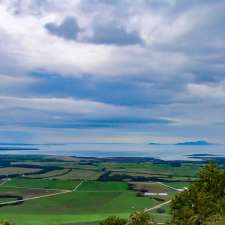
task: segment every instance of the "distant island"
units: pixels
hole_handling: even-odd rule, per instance
[[[203,140],[198,140],[200,141],[194,141],[184,142],[176,143],[176,145],[211,145],[213,144]]]
[[[187,146],[192,145],[190,146],[194,145],[203,146],[209,145],[213,145],[213,144],[203,140],[197,140],[199,141],[194,141],[180,142],[172,144],[157,143],[153,142],[148,143],[148,145],[189,145]]]
[[[20,150],[24,151],[28,151],[39,150],[38,148],[29,148],[15,147],[4,147],[0,146],[0,151],[20,151]]]
[[[160,145],[162,144],[158,143],[150,142],[152,143],[148,143],[148,145]]]

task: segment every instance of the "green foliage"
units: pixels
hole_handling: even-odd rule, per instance
[[[165,209],[161,208],[159,208],[156,210],[158,214],[159,213],[162,214],[160,213],[165,213]]]
[[[100,225],[155,225],[154,221],[153,220],[149,214],[143,211],[139,211],[132,213],[127,221],[123,219],[121,219],[117,217],[110,217],[100,223]]]
[[[0,225],[16,225],[14,224],[13,224],[7,221],[0,221]]]
[[[224,225],[225,223],[225,216],[217,215],[214,216],[209,218],[208,218],[206,222],[205,221],[204,225]]]
[[[127,221],[124,219],[118,218],[120,217],[113,216],[111,217],[110,217],[101,222],[100,221],[100,225],[125,225]]]
[[[213,164],[209,164],[201,170],[199,174],[198,179],[189,189],[183,192],[176,195],[172,202],[172,224],[177,225],[201,225],[203,224],[216,214],[223,215],[225,214],[225,170],[221,169],[217,166]]]
[[[130,215],[130,219],[129,217],[127,225],[154,225],[155,223],[154,224],[153,220],[149,214],[143,211],[139,211],[141,212],[136,212]]]

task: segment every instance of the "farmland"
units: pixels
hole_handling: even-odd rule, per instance
[[[107,159],[87,158],[48,156],[11,156],[2,156],[0,161],[1,169],[4,173],[0,173],[1,178],[0,189],[0,218],[6,219],[20,225],[95,225],[101,220],[111,215],[116,215],[127,218],[130,213],[137,210],[150,209],[171,199],[179,189],[189,186],[195,179],[195,175],[202,165],[199,163],[190,163],[183,162],[179,163],[159,162],[155,162],[149,159],[144,160],[140,159]],[[166,222],[170,217],[169,205],[167,204],[160,210],[150,210],[151,215],[160,222]],[[145,196],[147,192],[150,196]]]

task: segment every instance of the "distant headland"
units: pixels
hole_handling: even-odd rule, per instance
[[[184,142],[176,143],[176,145],[211,145],[213,144],[203,140],[197,140],[199,141],[192,141]]]
[[[196,140],[198,141],[194,141],[180,142],[172,144],[164,144],[152,142],[148,143],[148,145],[186,145],[190,146],[191,144],[191,146],[196,145],[200,146],[213,145],[213,143],[210,143],[206,141],[202,140]]]

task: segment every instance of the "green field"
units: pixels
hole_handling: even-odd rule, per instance
[[[100,220],[110,215],[117,214],[126,217],[130,212],[151,207],[158,203],[156,200],[142,197],[137,197],[135,191],[127,191],[127,184],[120,182],[101,182],[89,181],[84,183],[76,192],[67,193],[59,195],[27,201],[21,204],[12,206],[5,206],[0,208],[0,217],[3,218],[9,219],[18,223],[26,225],[33,225],[37,224],[44,225],[62,224],[74,222],[91,221]],[[22,185],[26,181],[17,179],[9,182],[10,183]],[[46,187],[46,181],[42,179],[39,183],[41,188]],[[31,187],[33,183],[35,183],[36,188],[38,183],[32,182],[28,182],[25,188]],[[61,187],[65,188],[62,181]],[[62,223],[58,221],[63,221]]]
[[[199,165],[194,165],[190,163],[187,163],[181,166],[177,167],[170,164],[167,164],[141,163],[101,163],[98,165],[102,168],[106,168],[107,170],[116,171],[130,172],[137,173],[145,173],[161,175],[165,175],[182,176],[184,177],[187,176],[193,177],[197,172],[199,168]]]
[[[66,189],[71,190],[77,185],[81,182],[79,181],[73,181],[69,180],[63,181],[58,180],[40,179],[25,179],[15,178],[17,179],[13,179],[7,182],[7,183],[1,186],[5,187],[3,186],[19,187],[34,188],[38,188],[55,189]]]
[[[98,192],[105,191],[119,191],[117,192],[123,191],[127,191],[128,189],[128,184],[124,182],[107,182],[91,181],[87,181],[83,183],[79,189],[79,191],[100,191]]]
[[[101,172],[96,170],[80,169],[74,169],[70,171],[70,172],[60,176],[57,176],[57,179],[68,180],[73,180],[71,179],[80,180],[84,179],[87,180],[94,180],[98,179],[101,174]]]
[[[114,160],[90,158],[39,156],[9,156],[0,158],[0,163],[7,166],[2,166],[2,171],[13,171],[12,177],[9,173],[9,179],[2,179],[0,183],[0,219],[5,219],[14,222],[18,225],[97,225],[102,220],[109,216],[115,215],[126,218],[134,211],[148,209],[168,201],[174,196],[178,189],[188,187],[195,178],[195,175],[200,167],[200,164],[184,163],[177,164],[169,163],[139,162],[129,162],[129,158],[122,162]],[[151,213],[157,222],[165,222],[169,220],[170,216],[169,204],[164,206],[159,210],[153,210]],[[8,203],[7,205],[2,203],[14,201],[19,198],[23,200],[16,204]],[[21,171],[29,171],[31,173],[21,176]],[[146,196],[146,192],[153,193],[153,196]],[[160,192],[166,194],[165,196],[159,196]],[[1,178],[6,178],[4,172]]]

